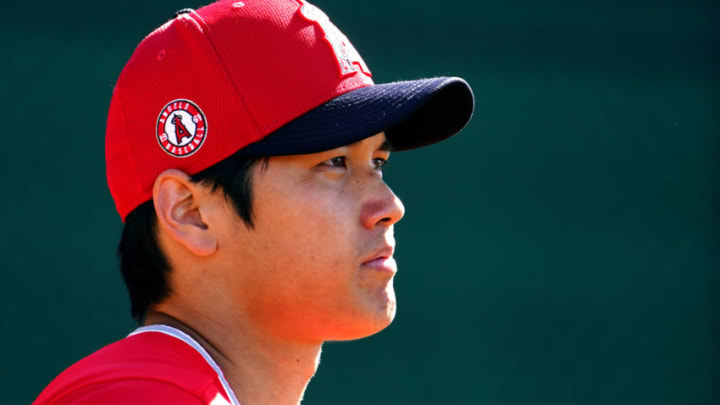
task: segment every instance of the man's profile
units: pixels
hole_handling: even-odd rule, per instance
[[[460,131],[470,119],[474,105],[472,92],[464,79],[444,77],[375,85],[370,70],[354,47],[320,9],[302,0],[219,1],[197,10],[185,9],[141,41],[115,85],[107,122],[106,143],[107,179],[116,207],[125,224],[119,247],[121,271],[129,292],[132,315],[142,326],[127,337],[103,348],[67,369],[40,394],[35,404],[298,404],[318,365],[323,341],[359,339],[384,329],[395,317],[393,226],[404,216],[404,206],[382,179],[382,169],[392,151],[412,149],[440,141]]]

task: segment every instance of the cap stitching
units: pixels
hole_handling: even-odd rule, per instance
[[[209,26],[197,12],[194,10],[190,13],[185,14],[194,22],[200,25],[203,30],[208,33],[202,35],[206,40],[212,49],[219,64],[224,74],[231,84],[245,109],[252,120],[258,133],[263,133],[260,126],[252,112],[248,107],[247,102],[229,73],[225,64],[213,42],[210,37],[210,33],[211,31]],[[197,21],[191,17],[192,16],[197,16]]]
[[[367,87],[373,86],[376,84],[363,84],[355,88],[346,89],[341,93],[330,93],[332,94],[323,93],[312,98],[308,103],[310,107],[304,105],[299,108],[288,119],[287,116],[284,122],[278,122],[277,118],[263,128],[264,129],[271,133],[279,129],[316,108],[321,106],[337,97],[341,96],[352,91]]]

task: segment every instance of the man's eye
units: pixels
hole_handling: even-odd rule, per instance
[[[339,156],[324,161],[322,164],[325,165],[333,167],[346,167],[346,158],[343,156]]]
[[[386,167],[387,163],[387,160],[383,158],[376,158],[372,160],[373,164],[373,168],[377,170],[382,170]]]

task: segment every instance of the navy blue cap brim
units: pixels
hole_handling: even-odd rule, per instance
[[[259,141],[245,147],[237,153],[247,156],[272,156],[315,153],[350,144],[384,131],[392,146],[393,151],[412,149],[434,143],[456,134],[469,122],[474,109],[474,98],[471,88],[463,79],[454,77],[433,78],[374,85],[357,89],[339,96],[305,113]]]

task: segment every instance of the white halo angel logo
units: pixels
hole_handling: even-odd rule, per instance
[[[165,152],[172,156],[181,158],[189,156],[195,153],[203,144],[207,135],[207,124],[204,113],[200,109],[194,102],[184,99],[178,99],[170,102],[162,109],[157,120],[156,133],[157,139],[159,144]]]
[[[325,39],[336,58],[340,73],[340,77],[344,77],[350,75],[360,72],[364,73],[367,77],[372,77],[372,74],[364,61],[356,49],[345,35],[332,23],[327,15],[320,9],[304,0],[299,0],[301,4],[299,11],[302,16],[308,21],[316,23],[324,33]]]

